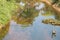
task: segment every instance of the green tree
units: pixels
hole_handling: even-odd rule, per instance
[[[0,24],[4,25],[8,23],[6,22],[9,22],[11,18],[12,11],[16,9],[17,7],[14,1],[9,2],[11,1],[8,2],[7,0],[0,0]]]

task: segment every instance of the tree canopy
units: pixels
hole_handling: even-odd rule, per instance
[[[25,16],[26,17],[26,14],[28,16],[32,15],[30,14],[31,12],[33,13],[32,11],[30,11],[32,9],[34,11],[35,10],[37,12],[35,9],[32,8],[35,8],[35,5],[36,3],[40,4],[40,2],[42,2],[46,4],[46,6],[48,6],[48,8],[45,7],[46,9],[50,11],[46,13],[50,13],[50,12],[52,13],[51,11],[54,11],[58,15],[60,14],[60,7],[59,6],[60,6],[60,1],[58,1],[59,2],[53,5],[52,5],[52,2],[51,2],[52,0],[0,0],[0,24],[3,24],[3,25],[6,24],[11,19],[12,15],[11,14],[12,14],[14,15],[17,14],[19,12],[23,11],[20,16],[22,15],[22,16]],[[23,2],[25,5],[24,7],[20,5],[20,2]],[[25,7],[31,7],[30,9]],[[14,14],[14,12],[17,12],[17,13]],[[28,11],[24,11],[24,10],[28,10]],[[52,10],[50,10],[50,7]],[[18,12],[17,9],[19,9]],[[27,12],[29,12],[27,13]],[[20,6],[19,5],[20,5]],[[56,6],[55,6],[56,5]],[[19,8],[20,8],[20,9]],[[35,12],[34,12],[35,13]],[[28,14],[29,13],[29,14]],[[29,14],[30,14],[30,15]]]
[[[9,1],[9,2],[6,0],[0,0],[0,24],[4,24],[3,25],[7,23],[11,18],[11,15],[12,11],[16,9],[17,7],[14,1]]]

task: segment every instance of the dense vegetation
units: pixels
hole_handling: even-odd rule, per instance
[[[7,33],[9,29],[10,22],[12,15],[13,11],[17,8],[17,6],[15,2],[16,1],[10,0],[12,1],[6,0],[0,0],[0,40],[2,40],[2,39]]]
[[[31,1],[31,0],[28,0],[28,1],[27,0],[4,0],[2,1],[2,0],[0,0],[0,24],[2,24],[5,25],[6,23],[9,22],[10,19],[11,19],[12,16],[15,16],[19,14],[18,18],[20,18],[20,17],[25,17],[23,18],[24,20],[25,18],[31,18],[33,16],[34,13],[37,13],[37,10],[35,10],[35,3],[37,3],[38,2],[39,4],[40,0],[37,1],[37,0],[33,0]],[[50,7],[48,7],[47,4],[46,7],[43,9],[45,11],[46,14],[50,13],[49,14],[55,13],[53,11]],[[56,2],[56,0],[52,0],[53,3],[56,2],[57,6],[59,6],[60,5],[60,1],[59,0]],[[21,5],[18,7],[19,3],[22,2],[25,3],[25,6],[22,6]],[[17,9],[17,8],[19,8]],[[21,11],[22,11],[22,12]],[[21,12],[21,13],[20,13]],[[33,14],[32,13],[33,13]],[[20,15],[21,14],[21,15]],[[17,17],[16,18],[17,18]]]
[[[29,17],[32,17],[33,15],[32,13],[36,13],[36,12],[39,13],[35,10],[35,3],[37,3],[38,2],[39,4],[40,0],[32,0],[32,1],[31,0],[0,0],[0,24],[5,25],[6,23],[9,22],[9,21],[11,19],[12,16],[15,16],[19,14],[18,19],[19,17],[29,18]],[[50,13],[49,14],[55,13],[53,12],[53,10],[51,9],[51,7],[48,7],[47,4],[46,7],[43,9],[45,11],[46,14]],[[60,1],[59,0],[57,1],[56,0],[52,0],[52,3],[56,4],[57,6],[60,6]],[[22,2],[25,3],[25,6],[21,6],[21,5],[18,7],[19,4],[20,4],[20,2]],[[30,7],[28,8],[28,7]],[[17,8],[19,8],[17,9]],[[22,14],[20,15],[20,14]],[[22,12],[21,11],[22,11]],[[21,13],[20,12],[21,12]],[[16,18],[17,18],[17,17]],[[59,17],[58,18],[59,18]]]
[[[0,1],[0,24],[5,25],[8,21],[9,23],[9,21],[11,18],[12,11],[16,9],[17,6],[16,5],[14,1],[1,0]]]

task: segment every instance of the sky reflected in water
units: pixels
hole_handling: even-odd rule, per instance
[[[41,15],[41,12],[37,18],[36,16],[32,24],[30,25],[28,26],[30,27],[22,28],[20,24],[18,24],[12,20],[11,22],[9,31],[3,40],[53,40],[52,36],[53,25],[47,24],[43,24],[42,21],[43,19],[48,18],[54,18],[54,16],[52,16],[46,17]],[[60,27],[55,27],[56,33],[56,38],[54,40],[60,40],[60,34],[59,36],[60,32],[59,29],[60,31]]]

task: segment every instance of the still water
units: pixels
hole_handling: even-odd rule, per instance
[[[48,16],[50,17],[46,16],[46,17],[41,15],[41,13],[39,13],[39,16],[35,17],[33,23],[27,27],[25,28],[24,28],[19,24],[18,24],[12,20],[10,23],[10,27],[8,32],[3,39],[4,40],[60,40],[60,27],[55,27],[56,33],[56,37],[52,38],[52,31],[54,26],[50,24],[46,24],[42,23],[42,20],[46,18],[53,18],[54,20],[54,16]]]

